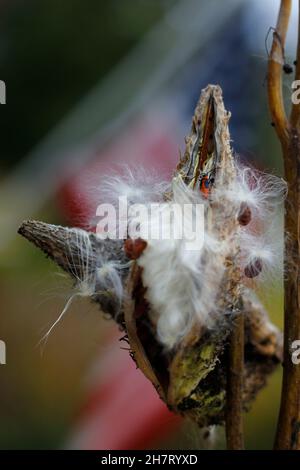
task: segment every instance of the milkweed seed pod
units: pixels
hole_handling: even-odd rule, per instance
[[[69,229],[32,221],[22,223],[19,232],[47,253],[53,260],[74,277],[78,294],[90,297],[118,322],[130,344],[131,354],[137,365],[152,383],[169,408],[194,420],[201,426],[223,423],[226,399],[227,341],[237,315],[245,315],[245,357],[243,398],[245,409],[264,383],[267,375],[281,359],[282,346],[280,333],[270,322],[266,313],[252,291],[254,279],[260,277],[265,268],[271,269],[275,250],[266,239],[266,234],[285,190],[284,183],[277,178],[260,173],[240,164],[231,151],[228,124],[230,114],[225,110],[220,87],[210,85],[202,91],[193,119],[191,131],[186,140],[186,148],[170,183],[153,180],[144,173],[141,180],[131,172],[122,181],[118,176],[109,180],[103,192],[112,200],[121,195],[127,197],[131,209],[138,203],[152,209],[153,202],[159,202],[147,217],[129,210],[127,232],[132,235],[126,240],[103,239],[95,234],[76,229]],[[202,206],[203,227],[197,225],[196,232],[203,229],[203,236],[190,237],[193,216],[199,217],[194,206]],[[149,236],[159,226],[161,215],[165,215],[163,228],[181,236],[165,239]],[[191,212],[176,210],[187,205],[192,206]],[[141,230],[137,236],[130,229],[138,225]]]

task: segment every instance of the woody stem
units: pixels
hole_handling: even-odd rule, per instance
[[[244,358],[244,317],[242,313],[239,313],[235,319],[232,331],[230,337],[227,378],[226,405],[226,432],[227,450],[244,450],[244,444],[243,428],[242,405],[243,380]]]
[[[298,104],[293,104],[289,121],[286,116],[282,96],[282,64],[284,60],[283,54],[291,7],[291,0],[282,0],[277,22],[276,31],[273,35],[273,42],[268,64],[268,91],[269,107],[276,132],[281,144],[284,166],[284,172],[288,187],[288,192],[285,204],[285,265],[286,271],[284,283],[284,357],[282,391],[280,409],[275,442],[275,449],[300,449],[300,367],[292,362],[291,357],[293,341],[300,339],[300,108]],[[300,40],[298,36],[297,59],[300,59]],[[297,62],[296,79],[300,77],[300,64]]]

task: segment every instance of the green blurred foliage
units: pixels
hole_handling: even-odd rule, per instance
[[[88,90],[92,88],[140,39],[174,0],[155,1],[151,0],[30,0],[22,1],[7,2],[2,8],[0,19],[0,78],[7,83],[7,103],[4,110],[0,108],[0,116],[2,164],[11,165],[24,156]]]

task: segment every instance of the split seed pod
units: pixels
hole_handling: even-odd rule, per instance
[[[127,287],[129,300],[125,307],[125,325],[134,358],[138,366],[151,381],[162,398],[172,410],[190,417],[201,426],[222,423],[224,418],[226,387],[226,342],[236,315],[246,315],[246,336],[248,340],[247,349],[251,343],[251,322],[256,320],[247,315],[246,306],[252,305],[248,292],[242,288],[239,261],[239,231],[241,225],[246,225],[251,220],[251,211],[246,205],[241,209],[239,204],[214,195],[214,187],[222,188],[225,194],[229,191],[237,178],[235,162],[231,152],[228,125],[230,114],[225,111],[220,87],[208,86],[202,93],[193,118],[191,133],[186,139],[186,150],[177,168],[173,181],[181,180],[186,185],[196,191],[203,192],[208,201],[205,208],[206,230],[223,247],[211,256],[204,251],[201,262],[206,287],[210,289],[209,282],[214,283],[212,291],[217,291],[212,309],[209,313],[213,326],[212,328],[195,317],[187,334],[170,349],[165,349],[157,339],[155,332],[155,305],[151,304],[151,295],[147,297],[147,285],[143,284],[143,273],[138,259],[131,271]],[[246,356],[244,398],[245,408],[265,380],[265,372],[273,369],[273,365],[279,360],[278,343],[280,335],[273,331],[267,342],[273,343],[272,354],[268,355],[260,364],[253,364]],[[262,308],[260,315],[266,318]]]
[[[74,265],[78,289],[89,282],[89,296],[107,313],[113,316],[127,335],[131,350],[131,354],[137,365],[152,383],[167,406],[175,412],[191,418],[201,426],[224,423],[226,397],[227,341],[237,315],[245,315],[245,362],[243,400],[246,408],[264,383],[267,375],[281,359],[281,334],[270,322],[262,306],[244,286],[240,261],[244,228],[252,217],[246,202],[241,214],[241,201],[234,198],[236,185],[240,185],[240,169],[232,154],[228,126],[230,114],[225,110],[220,87],[209,85],[202,92],[193,117],[191,131],[186,140],[186,149],[178,165],[170,186],[161,196],[168,211],[168,200],[183,203],[197,200],[204,204],[205,236],[203,247],[192,255],[182,249],[181,242],[160,244],[151,240],[101,240],[94,234],[36,222],[24,222],[18,231],[39,247],[74,277]]]

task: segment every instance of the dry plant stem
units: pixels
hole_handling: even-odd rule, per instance
[[[300,271],[299,264],[300,254],[299,250],[300,244],[300,136],[299,128],[300,112],[299,105],[293,105],[289,122],[286,117],[282,97],[282,69],[279,59],[283,60],[282,56],[291,7],[291,0],[282,0],[275,34],[273,36],[273,43],[268,65],[268,91],[269,105],[276,132],[280,140],[283,154],[285,176],[288,186],[288,192],[285,205],[285,259],[286,273],[284,285],[284,357],[283,378],[280,410],[275,443],[275,449],[300,449],[300,366],[292,363],[291,356],[291,345],[293,341],[300,338]],[[298,37],[296,78],[300,75],[299,59],[300,55],[300,43]]]
[[[290,143],[287,148],[283,147],[285,173],[285,177],[288,183],[289,191],[285,206],[285,233],[288,234],[285,242],[286,262],[287,270],[284,285],[285,296],[284,301],[284,350],[283,379],[280,412],[275,444],[275,448],[280,449],[296,449],[300,450],[300,366],[293,363],[291,359],[292,352],[291,347],[294,340],[300,339],[300,272],[299,263],[300,255],[299,251],[300,243],[300,217],[299,213],[300,203],[300,139],[299,132],[291,128],[290,135]]]
[[[283,52],[291,9],[291,0],[282,0],[275,32],[273,34],[273,41],[269,57],[267,83],[268,89],[269,105],[273,122],[280,141],[287,139],[287,130],[289,126],[284,107],[282,92],[282,64],[284,59]]]
[[[244,450],[242,406],[243,376],[244,362],[244,318],[243,314],[238,314],[235,320],[232,332],[230,337],[229,354],[229,359],[227,379],[226,404],[226,432],[227,450]]]
[[[298,21],[298,33],[297,46],[296,59],[296,63],[295,80],[300,80],[300,0],[299,0]],[[290,118],[290,122],[292,127],[299,127],[300,103],[298,104],[292,104],[292,106]]]

